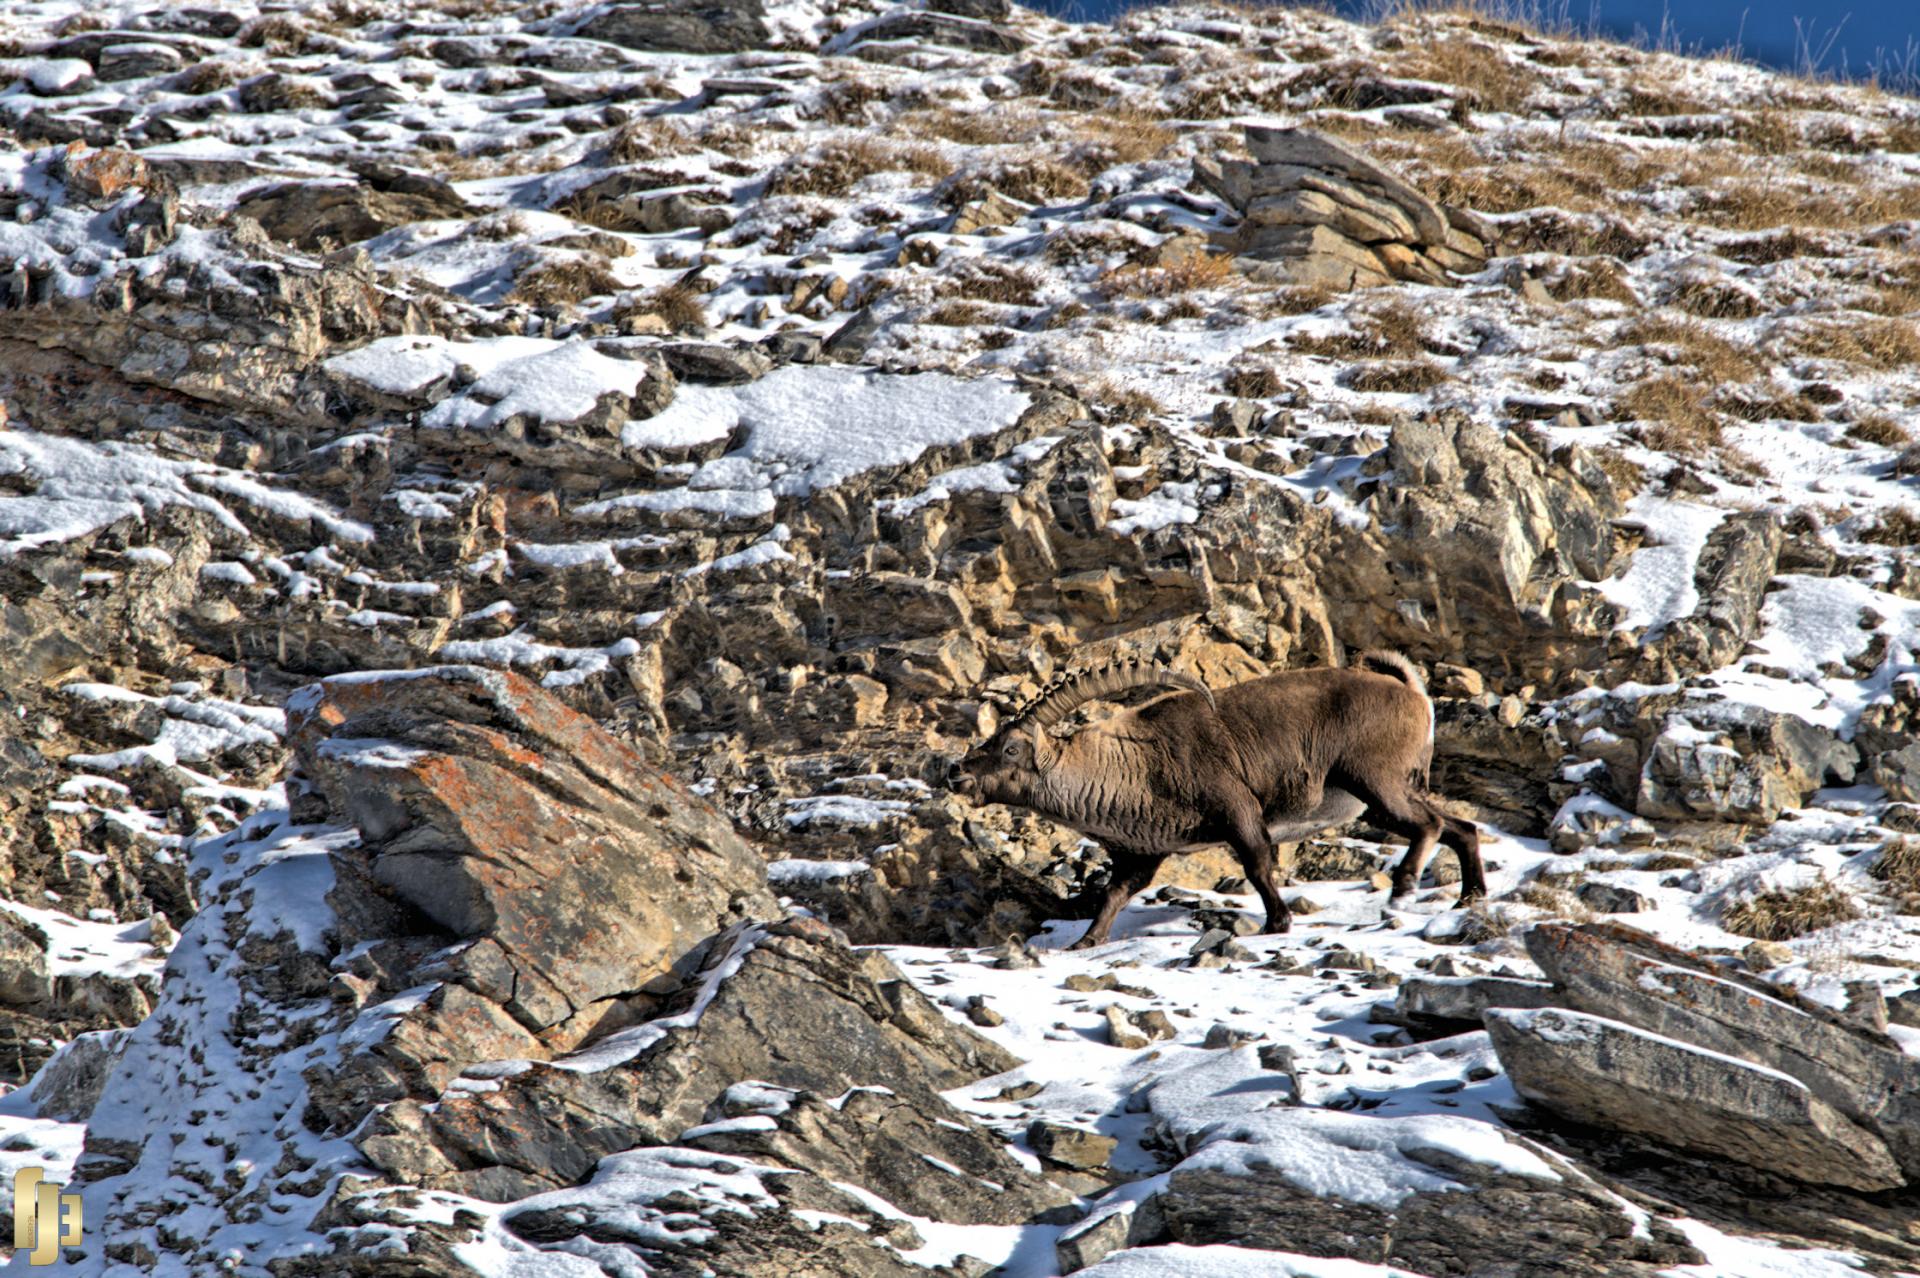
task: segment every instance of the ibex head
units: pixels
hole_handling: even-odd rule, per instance
[[[981,802],[1033,806],[1046,778],[1059,760],[1060,747],[1046,731],[1082,704],[1137,687],[1156,686],[1195,692],[1213,706],[1213,695],[1200,680],[1158,664],[1137,661],[1059,677],[949,769],[949,788],[958,795]]]

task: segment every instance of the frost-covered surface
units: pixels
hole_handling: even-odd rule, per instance
[[[141,520],[173,505],[207,513],[232,532],[245,537],[247,510],[318,521],[341,540],[364,543],[373,537],[370,529],[297,492],[271,488],[246,475],[217,466],[169,460],[140,445],[109,442],[98,444],[31,431],[0,431],[0,476],[12,482],[0,495],[0,558],[91,534],[122,520]]]
[[[701,467],[688,478],[689,489],[770,489],[775,495],[803,497],[876,467],[912,462],[931,445],[956,443],[1011,426],[1030,401],[1025,393],[996,379],[961,381],[932,372],[897,379],[866,370],[789,366],[744,387],[688,387],[662,414],[626,428],[625,442],[637,446],[683,445],[745,432],[740,449]]]

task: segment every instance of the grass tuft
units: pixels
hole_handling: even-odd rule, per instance
[[[1882,843],[1868,869],[1869,876],[1884,885],[1888,895],[1894,898],[1901,913],[1920,913],[1920,838],[1897,837]]]
[[[1768,889],[1735,903],[1726,910],[1722,920],[1723,929],[1735,934],[1763,940],[1784,941],[1861,917],[1861,913],[1851,897],[1830,880],[1823,877],[1811,885],[1792,889]]]

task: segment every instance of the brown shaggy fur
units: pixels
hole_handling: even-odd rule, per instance
[[[1268,931],[1287,931],[1291,916],[1275,881],[1275,843],[1299,839],[1360,815],[1410,843],[1393,876],[1393,896],[1408,895],[1436,842],[1456,850],[1462,866],[1462,903],[1486,895],[1476,826],[1441,813],[1426,794],[1432,747],[1432,709],[1417,671],[1398,653],[1367,653],[1354,667],[1283,672],[1217,691],[1213,710],[1199,694],[1183,692],[1113,716],[1058,742],[1021,715],[954,765],[953,789],[967,798],[1025,806],[1103,843],[1112,858],[1112,878],[1081,946],[1100,943],[1126,900],[1149,884],[1160,859],[1221,842],[1232,848],[1266,908]]]

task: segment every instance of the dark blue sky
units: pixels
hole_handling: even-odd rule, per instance
[[[1819,71],[1836,75],[1844,71],[1858,78],[1879,66],[1889,86],[1913,91],[1920,83],[1920,0],[1516,0],[1514,8],[1529,9],[1613,36],[1632,39],[1638,30],[1648,44],[1660,38],[1664,18],[1670,47],[1713,52],[1737,44],[1747,59],[1777,67],[1799,70],[1810,49]],[[1118,10],[1137,7],[1141,0],[1024,0],[1047,11],[1078,18],[1103,18]],[[1359,15],[1381,9],[1380,0],[1330,0],[1336,10]]]

